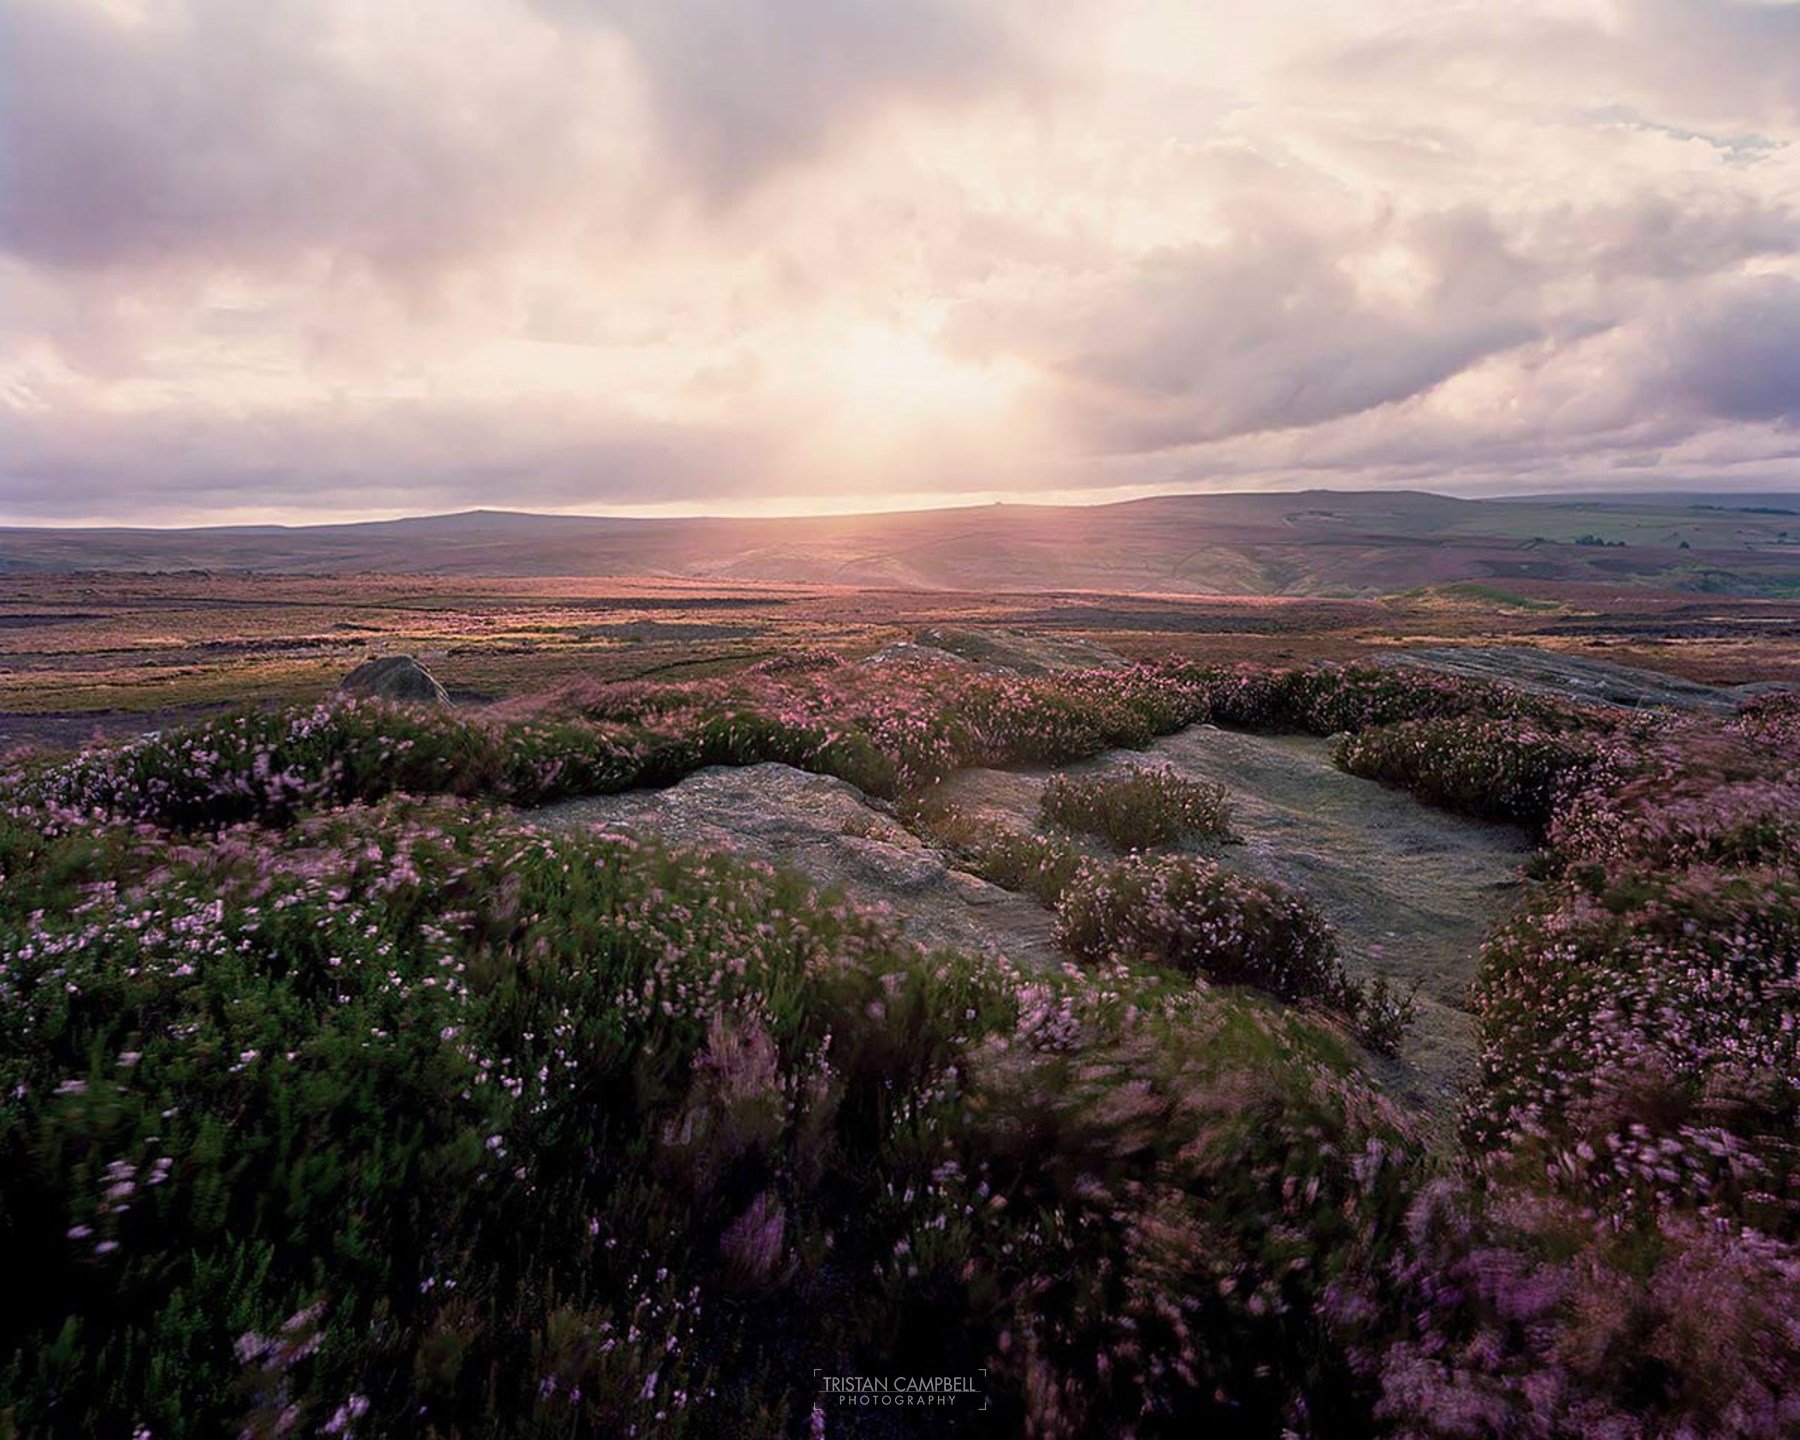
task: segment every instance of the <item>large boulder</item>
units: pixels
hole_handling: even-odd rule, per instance
[[[412,704],[448,705],[452,703],[443,685],[410,655],[380,657],[364,662],[349,673],[340,684],[339,693],[346,696]]]

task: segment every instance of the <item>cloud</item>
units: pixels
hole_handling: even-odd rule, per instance
[[[1659,324],[1651,353],[1659,357],[1646,380],[1647,395],[1702,419],[1773,422],[1782,426],[1800,426],[1800,280],[1778,275],[1765,275],[1712,287],[1694,305]]]
[[[1329,57],[1329,70],[1345,83],[1400,80],[1432,92],[1498,92],[1503,104],[1514,94],[1537,104],[1553,96],[1565,107],[1590,98],[1606,113],[1636,115],[1637,122],[1671,131],[1687,126],[1792,126],[1800,116],[1800,6],[1789,0],[1624,0],[1617,5],[1540,4],[1433,9],[1337,49]]]
[[[1027,33],[1004,0],[773,0],[750,6],[735,0],[542,0],[550,14],[591,18],[624,36],[638,62],[663,142],[704,193],[713,198],[733,198],[775,171],[818,156],[886,105],[909,100],[927,103],[961,100],[1017,84],[1035,69]],[[1034,11],[1038,24],[1054,22],[1058,6],[1047,3]]]
[[[68,415],[0,414],[0,449],[7,457],[6,518],[27,521],[82,516],[115,520],[156,519],[164,523],[259,517],[296,521],[334,513],[418,513],[505,506],[564,508],[594,501],[629,506],[681,499],[738,502],[770,483],[781,452],[779,438],[747,427],[666,426],[626,414],[568,405],[487,406],[410,401],[268,413],[85,413],[71,427]]]
[[[1256,230],[1219,245],[1158,252],[1109,277],[1085,296],[975,307],[959,318],[955,334],[980,352],[1000,346],[1033,356],[1048,371],[1057,394],[1103,447],[1146,450],[1316,424],[1417,396],[1489,354],[1531,340],[1541,332],[1514,277],[1522,268],[1478,217],[1448,216],[1418,228],[1408,259],[1427,263],[1434,251],[1459,250],[1461,259],[1418,276],[1410,296],[1365,292],[1351,269],[1375,247],[1287,230]]]
[[[1800,4],[1531,0],[1502,7],[1197,0],[662,0],[0,0],[0,271],[10,343],[0,355],[0,516],[48,518],[336,515],[497,505],[843,503],[1289,482],[1532,488],[1713,473],[1792,483],[1800,300]]]
[[[199,268],[253,273],[319,258],[363,264],[390,275],[447,264],[506,245],[539,218],[556,193],[581,180],[596,158],[587,141],[580,82],[599,78],[582,52],[557,46],[554,33],[497,7],[492,22],[466,6],[435,7],[431,25],[404,25],[400,6],[385,35],[346,0],[144,1],[137,15],[79,0],[8,0],[3,22],[6,51],[0,101],[0,248],[39,267],[78,270]]]

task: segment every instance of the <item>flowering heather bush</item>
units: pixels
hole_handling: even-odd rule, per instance
[[[1008,833],[993,837],[976,852],[975,873],[1005,888],[1030,894],[1048,906],[1054,906],[1089,863],[1079,851],[1061,841],[1028,833]]]
[[[1729,726],[1722,734],[1703,722],[1690,722],[1671,730],[1652,745],[1606,747],[1600,772],[1559,808],[1546,840],[1551,857],[1565,868],[1588,867],[1598,876],[1608,867],[1621,865],[1669,867],[1697,864],[1748,866],[1786,863],[1800,857],[1800,755]]]
[[[1205,698],[1207,717],[1223,726],[1254,731],[1298,731],[1320,735],[1351,733],[1402,722],[1475,716],[1493,719],[1532,720],[1547,728],[1595,727],[1609,724],[1602,712],[1498,684],[1450,675],[1418,667],[1322,666],[1295,669],[1170,667],[1171,676],[1198,688]]]
[[[1093,863],[1066,839],[993,827],[955,807],[928,797],[903,810],[909,824],[941,846],[949,848],[971,872],[1003,888],[1033,896],[1047,906],[1054,906],[1078,874]]]
[[[756,676],[777,676],[839,669],[847,663],[839,654],[828,650],[796,648],[755,662],[747,667],[747,673]]]
[[[1733,732],[1786,758],[1789,764],[1800,764],[1800,691],[1777,691],[1754,698],[1744,704],[1729,727]]]
[[[810,665],[682,686],[607,686],[490,720],[352,706],[236,718],[59,763],[9,761],[0,806],[0,1238],[18,1276],[0,1321],[0,1434],[815,1434],[813,1371],[991,1372],[994,1433],[1667,1437],[1792,1435],[1800,1364],[1799,862],[1793,830],[1793,701],[1761,699],[1730,721],[1640,722],[1408,671],[1215,671],[1180,665],[1028,680]],[[1478,996],[1482,1067],[1466,1110],[1467,1176],[1424,1189],[1419,1143],[1363,1080],[1337,1030],[1224,983],[1335,1005],[1367,1038],[1399,999],[1347,984],[1321,921],[1296,897],[1183,856],[1099,864],[1048,838],[967,836],[974,863],[1059,905],[1058,928],[1090,964],[1034,977],[904,944],[886,923],[762,867],[616,839],[547,836],[456,802],[398,799],[395,791],[526,800],[673,780],[698,765],[781,759],[905,796],[959,764],[1066,760],[1206,718],[1258,728],[1356,732],[1344,762],[1436,801],[1545,827],[1543,882],[1488,947]]]
[[[1340,1002],[1347,988],[1329,928],[1301,893],[1272,882],[1237,874],[1197,858],[1132,856],[1113,864],[1093,867],[1076,876],[1057,903],[1057,942],[1074,954],[1095,961],[1115,956],[1133,956],[1223,984],[1249,984],[1284,999],[1320,998]]]
[[[282,823],[305,811],[402,793],[472,796],[488,794],[530,803],[568,794],[605,792],[636,783],[655,755],[647,737],[617,727],[578,722],[537,722],[502,728],[445,714],[372,702],[340,701],[306,710],[245,712],[121,745],[93,749],[64,764],[30,770],[14,788],[18,797],[73,817],[140,821],[185,829],[249,822]]]
[[[1794,753],[1785,743],[1793,702],[1764,699],[1725,723],[1703,717],[1584,736],[1592,756],[1552,793],[1546,830],[1547,884],[1489,942],[1475,996],[1483,1050],[1464,1125],[1470,1162],[1483,1187],[1478,1197],[1447,1192],[1421,1203],[1396,1271],[1344,1310],[1357,1324],[1383,1314],[1364,1353],[1383,1390],[1378,1412],[1388,1426],[1408,1435],[1786,1436],[1800,1426],[1800,1251],[1800,1040],[1800,851],[1794,826]]]
[[[1457,717],[1399,722],[1356,733],[1338,743],[1336,762],[1352,774],[1402,785],[1429,804],[1485,818],[1515,821],[1541,830],[1550,820],[1560,795],[1582,784],[1596,762],[1597,746],[1593,737],[1541,728],[1536,721]]]
[[[280,824],[307,810],[403,793],[490,796],[529,805],[571,795],[671,783],[701,766],[777,761],[842,778],[877,796],[898,799],[966,765],[1061,764],[1116,747],[1135,747],[1202,718],[1259,729],[1332,733],[1402,714],[1531,714],[1550,735],[1587,723],[1580,711],[1492,687],[1411,670],[1221,670],[1169,664],[1029,677],[971,673],[904,663],[875,669],[807,660],[797,666],[769,663],[738,676],[684,684],[580,685],[479,718],[343,700],[311,709],[244,713],[36,768],[24,795],[62,811],[194,829],[254,820]]]
[[[950,806],[927,801],[912,808],[913,823],[960,855],[973,873],[1009,889],[1030,894],[1055,910],[1057,943],[1092,962],[1127,955],[1224,984],[1249,984],[1287,999],[1316,999],[1345,1013],[1361,1042],[1379,1053],[1394,1054],[1416,1015],[1416,1001],[1381,978],[1363,985],[1344,974],[1329,928],[1299,893],[1271,882],[1242,877],[1205,862],[1134,855],[1119,863],[1094,860],[1062,839],[1026,832],[996,831]]]
[[[1074,778],[1055,776],[1046,785],[1040,806],[1043,822],[1100,836],[1122,849],[1144,849],[1170,843],[1188,836],[1217,837],[1229,832],[1231,810],[1223,785],[1184,778],[1169,768],[1133,767],[1126,775],[1106,774]]]
[[[1304,1318],[1319,1285],[1372,1257],[1405,1195],[1408,1151],[1329,1037],[1299,1021],[1125,971],[1023,977],[900,944],[885,925],[763,868],[612,839],[547,836],[452,805],[393,801],[302,820],[280,832],[234,827],[194,845],[122,826],[0,831],[9,884],[0,901],[0,1237],[28,1279],[0,1319],[0,1409],[26,1433],[514,1433],[715,1433],[792,1434],[811,1405],[814,1366],[941,1371],[987,1362],[1000,1377],[999,1415],[1138,1427],[1119,1395],[1213,1419],[1292,1408],[1310,1387],[1363,1395]],[[1141,1151],[1122,1085],[1138,1067],[1158,1090],[1157,1153]],[[1015,1129],[1050,1094],[1063,1108],[1048,1146]],[[1208,1228],[1200,1248],[1168,1228],[1188,1214]],[[1214,1336],[1214,1320],[1235,1315],[1249,1328]]]
[[[1376,1432],[1415,1437],[1620,1437],[1625,1440],[1698,1435],[1768,1440],[1800,1431],[1800,1330],[1794,1311],[1800,1268],[1791,1249],[1762,1237],[1664,1212],[1645,1229],[1621,1234],[1568,1204],[1520,1198],[1476,1208],[1459,1188],[1444,1181],[1421,1192],[1407,1220],[1405,1244],[1395,1246],[1372,1291],[1355,1272],[1337,1285],[1323,1308],[1349,1343],[1356,1368],[1379,1383]]]
[[[187,829],[254,821],[282,823],[307,810],[399,793],[489,796],[530,804],[570,795],[670,783],[703,766],[777,761],[837,776],[879,796],[896,797],[967,764],[1058,763],[1119,745],[1140,746],[1191,718],[1195,696],[1147,668],[1120,673],[1104,686],[1071,677],[949,676],[930,666],[894,666],[881,671],[807,664],[684,686],[623,685],[567,689],[541,703],[479,718],[342,700],[308,710],[248,712],[38,767],[23,793],[31,800],[83,816],[138,820]]]
[[[232,829],[199,848],[113,832],[65,834],[25,857],[38,888],[6,903],[0,950],[0,1230],[10,1250],[45,1267],[0,1320],[0,1400],[27,1430],[226,1430],[241,1383],[300,1408],[309,1431],[359,1395],[378,1433],[541,1415],[588,1430],[644,1429],[705,1399],[698,1357],[729,1325],[733,1289],[754,1288],[788,1344],[831,1347],[810,1327],[827,1251],[841,1265],[891,1247],[894,1218],[868,1186],[907,1185],[926,1163],[918,1133],[957,1093],[952,1061],[971,1037],[1011,1023],[1015,1008],[1007,976],[951,959],[925,960],[875,923],[764,870],[603,840],[555,840],[448,809],[397,805],[322,816],[285,833]],[[865,1307],[861,1280],[833,1277],[838,1324]],[[287,1334],[316,1310],[318,1336],[305,1344],[244,1339]]]
[[[1800,876],[1698,869],[1623,877],[1602,896],[1570,895],[1515,917],[1490,943],[1478,999],[1484,1042],[1482,1081],[1470,1119],[1472,1148],[1494,1165],[1522,1165],[1560,1191],[1615,1213],[1648,1207],[1696,1205],[1751,1220],[1769,1233],[1800,1237],[1800,1171],[1792,1140],[1800,1122],[1800,1040],[1792,1021],[1800,988]]]
[[[1368,1434],[1368,1391],[1319,1317],[1333,1286],[1363,1284],[1392,1254],[1421,1175],[1417,1144],[1399,1115],[1357,1078],[1347,1054],[1301,1020],[1255,1001],[1180,990],[1157,1002],[1117,973],[1091,989],[1024,1004],[1015,1032],[990,1038],[971,1062],[971,1085],[983,1100],[968,1121],[969,1161],[1019,1224],[1018,1259],[1000,1268],[985,1254],[944,1280],[994,1291],[1002,1320],[993,1365],[1020,1398],[1021,1423],[1002,1423],[996,1432],[1075,1437],[1103,1434]]]

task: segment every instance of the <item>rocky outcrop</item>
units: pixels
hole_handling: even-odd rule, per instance
[[[338,687],[341,695],[401,703],[447,705],[452,703],[443,685],[411,656],[386,656],[364,662],[349,673]]]
[[[1409,990],[1416,985],[1419,1014],[1396,1062],[1370,1058],[1396,1092],[1446,1126],[1461,1087],[1473,1074],[1476,1041],[1468,991],[1477,971],[1481,938],[1512,904],[1521,865],[1531,850],[1525,834],[1511,826],[1474,821],[1429,808],[1404,792],[1349,775],[1331,765],[1329,742],[1306,736],[1259,736],[1199,725],[1153,742],[1146,752],[1115,751],[1061,771],[1077,775],[1151,763],[1227,786],[1233,829],[1243,842],[1210,851],[1221,864],[1296,887],[1318,906],[1337,932],[1347,967],[1359,977],[1387,976]],[[938,794],[996,830],[1035,827],[1041,790],[1052,772],[971,769],[946,779]]]
[[[1050,939],[1050,915],[1033,901],[949,867],[943,854],[925,844],[845,782],[772,762],[738,768],[715,767],[697,772],[669,789],[571,800],[530,812],[529,820],[547,828],[604,827],[638,834],[657,833],[669,841],[723,850],[792,868],[819,885],[839,887],[854,902],[886,911],[902,922],[908,936],[927,948],[951,947],[1001,957],[1023,967],[1053,966],[1060,959]]]
[[[1112,752],[1062,772],[1085,773],[1153,762],[1227,785],[1233,805],[1233,826],[1244,842],[1214,852],[1223,864],[1298,887],[1336,927],[1348,966],[1363,977],[1383,974],[1418,992],[1420,1016],[1397,1061],[1371,1060],[1399,1094],[1447,1125],[1459,1088],[1472,1074],[1475,1046],[1467,999],[1484,933],[1507,908],[1529,845],[1521,831],[1430,810],[1408,795],[1334,769],[1327,743],[1310,737],[1264,737],[1195,726],[1139,752]],[[566,801],[530,813],[533,824],[561,828],[595,826],[726,851],[794,869],[819,885],[839,887],[853,901],[890,912],[921,945],[984,952],[1030,968],[1063,963],[1051,937],[1051,915],[1034,901],[951,868],[948,855],[923,842],[845,781],[772,764],[702,770],[669,789]],[[952,775],[938,793],[999,831],[1035,828],[1041,791],[1051,771],[972,770]]]
[[[1465,677],[1505,682],[1531,692],[1637,709],[1668,708],[1726,711],[1734,708],[1742,696],[1767,687],[1717,687],[1638,668],[1526,646],[1441,646],[1409,648],[1380,654],[1376,663],[1385,666],[1417,666]]]
[[[888,644],[857,661],[860,666],[876,669],[897,666],[923,666],[946,667],[970,673],[998,670],[998,667],[982,665],[950,651],[934,646],[902,640]]]

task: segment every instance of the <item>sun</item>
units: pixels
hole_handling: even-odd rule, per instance
[[[971,362],[945,352],[929,333],[867,323],[849,330],[828,356],[829,371],[846,419],[872,434],[895,435],[915,432],[921,428],[963,427],[999,416],[1016,396],[1020,380],[1003,364]]]

